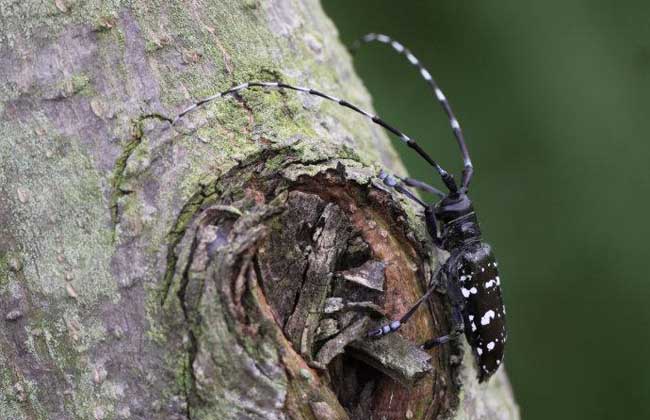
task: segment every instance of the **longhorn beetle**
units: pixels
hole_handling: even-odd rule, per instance
[[[291,90],[317,96],[336,103],[366,117],[395,135],[433,167],[441,178],[448,192],[443,192],[423,182],[411,178],[394,176],[381,169],[378,177],[386,185],[405,195],[424,209],[426,227],[435,245],[449,252],[450,256],[436,272],[425,293],[402,317],[368,332],[368,337],[380,337],[396,331],[409,320],[418,308],[434,292],[438,275],[446,287],[452,306],[453,329],[449,334],[430,339],[420,346],[426,350],[447,342],[464,331],[475,358],[479,370],[478,381],[485,382],[496,372],[503,358],[506,339],[505,308],[503,304],[496,261],[490,246],[482,241],[478,220],[468,193],[468,187],[473,175],[473,167],[462,131],[448,101],[429,72],[409,50],[386,35],[369,33],[354,43],[352,50],[356,50],[363,43],[378,42],[389,45],[397,52],[404,55],[418,70],[433,92],[446,113],[454,135],[460,148],[464,163],[460,187],[453,177],[425,152],[416,141],[382,119],[346,101],[310,88],[295,86],[280,82],[247,82],[203,99],[180,112],[170,124],[175,125],[183,116],[202,105],[219,98],[227,97],[245,89],[254,88]],[[412,187],[434,194],[441,198],[438,203],[426,203],[413,194],[407,187]]]

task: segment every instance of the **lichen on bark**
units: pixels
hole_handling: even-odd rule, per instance
[[[379,128],[316,98],[281,92],[248,91],[197,110],[173,128],[168,121],[191,102],[246,80],[277,80],[314,86],[368,107],[369,100],[332,25],[314,0],[170,2],[58,0],[38,3],[0,0],[0,323],[0,419],[347,418],[371,412],[393,418],[425,418],[452,413],[459,400],[452,355],[460,362],[460,348],[450,346],[422,355],[411,342],[445,330],[447,323],[446,301],[441,293],[391,345],[370,349],[358,338],[381,314],[396,315],[417,298],[436,260],[415,211],[373,180],[377,164],[404,173],[387,139]],[[475,388],[469,376],[461,395],[459,416],[486,418],[495,411],[517,413],[504,374],[489,387]],[[383,290],[369,288],[351,278],[383,274]],[[400,353],[408,370],[394,362]]]

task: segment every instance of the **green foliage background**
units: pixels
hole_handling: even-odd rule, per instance
[[[646,1],[581,0],[514,1],[452,1],[324,0],[326,10],[338,25],[342,40],[347,44],[369,31],[389,34],[404,43],[425,63],[451,101],[467,136],[476,169],[472,192],[485,236],[496,250],[502,273],[510,332],[506,363],[524,419],[650,419],[650,366],[646,358],[650,349],[649,226],[650,185],[649,181],[650,3]],[[444,114],[415,69],[386,46],[371,43],[356,55],[355,65],[374,97],[378,113],[423,143],[444,166],[459,173],[461,160]],[[398,145],[412,176],[431,181],[433,172],[407,149]]]

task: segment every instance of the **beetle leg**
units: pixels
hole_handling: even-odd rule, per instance
[[[438,230],[437,219],[435,213],[435,208],[432,206],[427,206],[425,209],[425,221],[427,229],[432,239],[435,246],[439,248],[442,246],[442,240],[440,237]]]
[[[407,177],[398,177],[405,185],[416,188],[421,190],[438,196],[441,198],[445,197],[446,194],[434,187],[422,181],[413,178]]]
[[[388,323],[383,325],[379,328],[372,330],[367,333],[368,337],[380,337],[396,331],[411,318],[422,303],[426,301],[429,296],[434,292],[438,283],[434,281],[438,276],[441,270],[436,270],[432,276],[432,281],[430,282],[426,291],[418,300],[401,318],[393,320]]]
[[[452,330],[449,334],[434,338],[430,339],[423,343],[420,347],[425,350],[427,350],[447,342],[458,337],[463,331],[462,307],[458,305],[454,305],[452,309],[453,326]]]
[[[425,222],[429,233],[435,246],[439,248],[443,245],[438,231],[437,220],[435,213],[435,207],[426,203],[421,200],[405,187],[404,184],[429,191],[430,192],[444,196],[444,194],[436,189],[420,181],[415,180],[411,178],[402,178],[398,176],[391,175],[382,169],[378,175],[378,178],[386,185],[405,195],[413,201],[425,208]]]
[[[447,294],[450,300],[452,309],[452,329],[449,334],[427,340],[426,342],[421,345],[421,348],[427,350],[447,342],[459,336],[464,330],[463,316],[462,314],[464,303],[458,284],[453,280],[458,276],[454,269],[454,272],[446,276],[447,290]],[[445,264],[446,267],[454,266],[456,263],[452,260]]]
[[[417,197],[400,182],[400,178],[397,176],[391,175],[382,169],[378,174],[378,178],[387,186],[394,189],[399,192],[405,195],[414,202],[426,208],[427,204]]]

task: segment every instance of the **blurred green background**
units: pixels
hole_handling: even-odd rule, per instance
[[[650,365],[645,357],[650,353],[650,297],[648,252],[650,188],[648,172],[650,120],[650,1],[550,0],[540,2],[502,1],[452,1],[324,0],[325,9],[339,27],[341,39],[347,44],[367,32],[386,33],[401,41],[424,62],[450,100],[463,127],[476,168],[472,194],[487,239],[497,251],[508,310],[509,334],[506,364],[524,419],[650,419]],[[389,47],[376,43],[368,45],[355,56],[355,66],[372,94],[377,112],[424,144],[445,167],[460,172],[461,159],[444,114],[415,69]],[[397,146],[413,177],[431,181],[433,171],[406,148]]]

